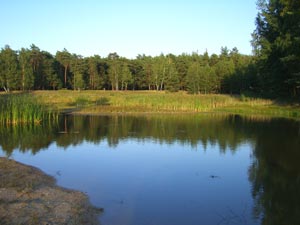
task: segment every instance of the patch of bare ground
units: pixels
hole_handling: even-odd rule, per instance
[[[23,225],[39,224],[43,225],[62,224],[71,225],[87,224],[94,225],[99,224],[98,217],[102,210],[94,207],[90,204],[87,196],[81,192],[67,189],[56,186],[54,178],[45,174],[37,168],[25,165],[9,159],[0,157],[0,224],[4,225],[8,224],[13,225],[25,224]]]

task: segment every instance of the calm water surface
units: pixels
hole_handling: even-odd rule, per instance
[[[0,155],[10,157],[20,162],[38,167],[48,174],[55,176],[59,185],[86,192],[94,205],[104,208],[104,212],[99,218],[102,225],[200,225],[245,224],[249,225],[264,224],[270,225],[281,224],[300,224],[300,122],[283,119],[245,118],[238,116],[203,115],[199,116],[184,116],[98,116],[62,116],[58,122],[42,126],[4,127],[0,128]]]

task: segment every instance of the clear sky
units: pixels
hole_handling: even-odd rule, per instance
[[[226,46],[230,49],[237,47],[241,54],[251,54],[251,32],[256,28],[254,23],[257,12],[255,0],[118,0],[0,0],[0,21],[1,26],[0,39],[0,47],[3,48],[7,43],[13,49],[18,50],[22,47],[29,48],[32,42],[42,50],[46,50],[53,54],[65,47],[69,52],[89,56],[96,54],[105,57],[112,52],[116,52],[121,56],[134,59],[138,54],[155,55],[172,53],[178,55],[182,53],[191,53],[197,51],[202,54],[207,49],[209,54],[215,53],[219,55],[221,46]]]

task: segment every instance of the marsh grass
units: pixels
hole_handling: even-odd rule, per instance
[[[83,107],[87,106],[91,103],[89,103],[89,99],[88,98],[79,96],[79,97],[76,98],[74,104],[75,102],[76,107],[80,108]]]
[[[172,93],[149,91],[120,91],[116,92],[108,91],[83,91],[79,92],[75,91],[38,91],[34,93],[43,102],[61,109],[67,108],[71,106],[76,107],[78,100],[85,100],[88,104],[89,108],[85,110],[89,110],[92,108],[97,111],[101,111],[105,108],[113,109],[113,111],[127,111],[160,112],[201,112],[209,109],[233,104],[236,100],[230,96],[222,95],[189,95],[184,92]]]
[[[0,124],[11,124],[34,123],[41,123],[42,120],[50,120],[56,117],[55,113],[50,111],[41,103],[34,97],[29,94],[0,94]]]
[[[188,113],[211,112],[220,112],[240,114],[256,115],[258,114],[285,117],[300,117],[300,109],[299,105],[295,106],[289,105],[282,106],[271,100],[253,97],[222,95],[215,94],[203,95],[191,95],[184,92],[171,93],[159,91],[84,91],[73,91],[64,90],[60,91],[37,91],[33,93],[40,101],[62,110],[72,107],[76,108],[78,99],[83,99],[86,104],[80,108],[79,113],[95,114],[108,113]]]

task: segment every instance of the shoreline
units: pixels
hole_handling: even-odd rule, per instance
[[[238,115],[242,117],[253,117],[276,118],[280,118],[296,120],[300,120],[299,115],[295,116],[291,113],[288,114],[278,111],[270,113],[271,112],[244,112],[232,110],[226,110],[222,109],[209,111],[196,112],[190,111],[181,112],[183,111],[163,111],[159,112],[153,111],[113,111],[115,110],[109,111],[97,111],[89,110],[89,107],[80,109],[76,108],[75,109],[69,108],[70,109],[60,111],[60,113],[67,115],[88,116],[160,116],[187,115],[185,116],[194,115],[225,115],[223,116],[230,115]]]
[[[92,206],[87,195],[79,191],[64,188],[56,185],[56,180],[51,176],[47,175],[39,169],[4,157],[0,157],[0,223],[4,225],[9,224],[15,225],[20,224],[40,224],[44,225],[49,224],[74,224],[79,225],[84,224],[99,225],[100,223],[98,217],[103,211],[103,209]]]
[[[50,112],[66,114],[97,115],[138,115],[161,114],[194,114],[211,113],[236,114],[244,116],[265,116],[283,118],[300,119],[300,102],[293,102],[288,100],[284,101],[275,100],[252,97],[246,97],[242,95],[208,94],[204,94],[192,95],[182,91],[174,93],[151,91],[112,91],[90,90],[78,91],[66,90],[48,91],[37,91],[25,92],[24,95],[28,95],[46,108]],[[16,92],[8,95],[19,94],[23,92]],[[5,94],[0,92],[0,96]]]

